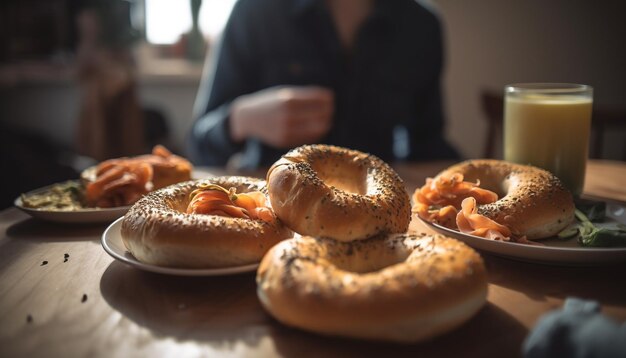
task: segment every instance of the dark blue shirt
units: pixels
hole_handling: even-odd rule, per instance
[[[323,1],[307,0],[239,0],[235,6],[214,55],[214,67],[199,91],[201,116],[194,123],[190,137],[192,161],[201,165],[224,165],[233,154],[242,152],[241,166],[249,168],[271,164],[288,150],[270,147],[252,138],[241,144],[234,143],[229,135],[229,121],[230,103],[237,97],[270,87],[284,85],[318,85],[334,90],[335,106],[332,130],[319,142],[352,148],[374,154],[387,161],[402,159],[414,161],[436,159],[458,159],[458,153],[444,140],[440,80],[443,61],[442,36],[439,20],[432,11],[413,0],[389,0],[377,1],[372,13],[359,30],[352,50],[348,52],[341,46],[332,18]],[[396,148],[394,153],[394,133]]]

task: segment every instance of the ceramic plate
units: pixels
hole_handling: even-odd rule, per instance
[[[596,248],[579,246],[576,239],[562,240],[556,238],[539,241],[546,246],[537,246],[491,240],[463,233],[435,224],[421,220],[434,230],[444,235],[453,237],[462,241],[474,248],[496,255],[523,261],[561,265],[599,265],[626,262],[626,248]],[[596,226],[611,225],[618,223],[626,224],[626,208],[618,204],[607,203],[607,222]]]
[[[122,216],[127,212],[130,206],[117,207],[113,208],[87,208],[69,211],[64,211],[39,209],[24,207],[20,196],[14,200],[14,205],[31,216],[46,221],[64,223],[109,223]],[[46,186],[26,193],[26,195],[37,194],[49,190],[56,184]]]
[[[158,266],[140,262],[131,254],[127,251],[122,241],[121,234],[121,229],[122,217],[111,224],[105,231],[102,237],[102,245],[106,252],[116,259],[120,261],[146,271],[164,274],[183,276],[213,276],[230,275],[257,271],[258,264],[254,264],[241,266],[223,268],[207,269],[196,269],[174,268]]]

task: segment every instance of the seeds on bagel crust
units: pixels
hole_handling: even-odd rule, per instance
[[[532,166],[516,164],[499,160],[470,160],[452,166],[438,174],[432,181],[436,181],[443,178],[459,175],[469,182],[480,183],[480,187],[497,194],[496,200],[489,202],[479,202],[477,206],[477,213],[498,224],[506,226],[515,238],[524,243],[529,243],[526,239],[531,240],[545,238],[555,235],[569,225],[574,217],[574,205],[572,195],[564,187],[559,179],[548,171]],[[424,218],[423,209],[424,203],[419,202],[425,198],[422,192],[425,186],[416,190],[414,196],[420,217]],[[457,210],[462,209],[456,205],[468,197],[454,197],[455,193],[444,193],[440,196],[452,199]],[[451,224],[458,225],[459,221],[458,215],[456,221]]]
[[[357,151],[329,145],[307,145],[295,149],[286,154],[269,169],[267,176],[269,197],[276,214],[288,226],[299,234],[331,238],[342,241],[350,241],[362,239],[381,233],[399,233],[407,230],[410,219],[410,202],[402,180],[391,167],[375,156]]]
[[[292,236],[292,232],[285,227],[279,219],[269,222],[258,220],[211,215],[187,213],[191,193],[200,186],[208,184],[215,184],[225,188],[235,188],[240,193],[255,191],[266,193],[265,181],[259,179],[242,177],[219,177],[186,182],[173,185],[148,194],[132,206],[122,222],[122,239],[128,250],[141,262],[162,266],[200,268],[213,268],[245,265],[259,262],[267,250],[276,243]]]
[[[421,341],[455,328],[473,316],[486,301],[487,279],[485,267],[478,253],[459,241],[441,236],[394,234],[350,242],[304,237],[283,241],[272,248],[264,258],[257,272],[257,293],[264,308],[278,320],[287,325],[319,333],[369,339],[410,342]]]

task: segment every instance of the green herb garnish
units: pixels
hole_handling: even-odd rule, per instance
[[[595,226],[587,216],[581,210],[575,209],[575,216],[581,223],[575,226],[579,232],[578,241],[580,245],[590,247],[613,247],[626,246],[626,227],[623,225],[619,225],[614,229]]]
[[[67,181],[67,182],[55,184],[45,190],[30,194],[22,194],[21,197],[22,205],[27,208],[55,211],[72,211],[79,210],[84,208],[83,201],[83,193],[84,189],[81,184],[75,181]]]
[[[602,201],[593,200],[577,198],[575,202],[576,209],[580,210],[591,222],[601,222],[605,220],[606,214],[606,202]]]

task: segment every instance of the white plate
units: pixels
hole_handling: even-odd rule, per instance
[[[102,238],[102,245],[106,252],[116,259],[120,261],[146,271],[164,274],[183,276],[213,276],[230,275],[256,271],[259,265],[258,263],[249,265],[223,268],[203,269],[197,269],[177,268],[165,267],[142,263],[136,259],[133,255],[129,253],[123,243],[121,235],[121,228],[123,217],[113,222],[104,232]]]
[[[600,265],[626,262],[626,248],[599,248],[579,246],[576,239],[562,240],[557,238],[538,241],[546,246],[530,245],[492,240],[463,233],[435,224],[421,220],[432,229],[442,234],[456,238],[474,248],[496,255],[523,261],[561,265]],[[607,217],[621,223],[626,224],[626,207],[617,204],[607,203]]]
[[[129,210],[130,206],[126,206],[110,208],[87,208],[76,210],[66,211],[39,209],[24,207],[20,196],[14,200],[14,205],[31,216],[46,221],[64,223],[109,223],[123,215]],[[26,195],[37,194],[48,190],[56,184],[52,184],[26,193]]]

